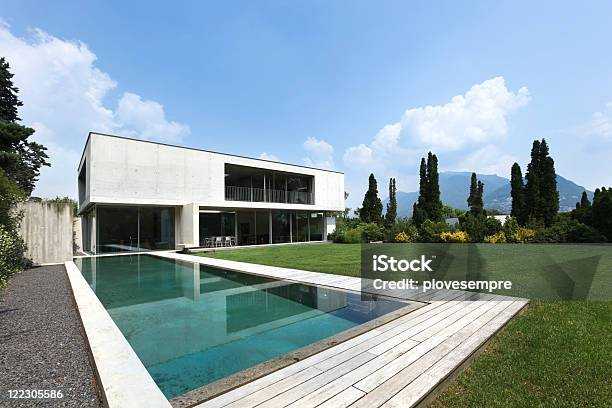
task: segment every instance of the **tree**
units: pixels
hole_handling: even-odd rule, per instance
[[[559,193],[557,189],[556,175],[553,158],[549,154],[549,149],[545,139],[542,139],[540,146],[540,156],[539,160],[540,168],[540,197],[539,202],[541,218],[545,226],[548,227],[554,223],[559,210]]]
[[[532,145],[531,160],[527,168],[526,176],[527,182],[525,188],[525,217],[528,222],[550,226],[555,221],[559,208],[559,194],[557,190],[556,178],[556,174],[554,166],[554,161],[549,154],[549,148],[544,138],[541,141],[535,140]]]
[[[524,181],[521,169],[518,163],[514,163],[511,169],[511,193],[512,201],[511,216],[517,219],[520,225],[524,225],[526,220],[525,197],[525,190]]]
[[[571,217],[579,222],[589,226],[593,226],[592,219],[592,208],[591,203],[588,198],[586,191],[583,191],[580,201],[576,203],[576,208],[571,211]],[[597,194],[601,193],[598,189]]]
[[[361,209],[359,212],[360,219],[364,222],[371,223],[369,222],[380,224],[382,220],[382,203],[379,197],[378,198],[377,182],[373,174],[370,174],[369,179],[369,187],[365,194]]]
[[[443,205],[440,198],[439,176],[438,169],[438,160],[436,155],[430,152],[428,153],[427,168],[427,179],[428,193],[427,197],[428,205],[428,218],[435,222],[443,221]]]
[[[425,158],[422,158],[420,163],[419,176],[419,196],[416,203],[413,206],[413,221],[418,228],[427,218],[426,203],[429,187],[428,186],[427,172],[427,168]]]
[[[597,189],[594,195],[592,205],[592,226],[607,238],[608,241],[612,241],[612,188],[608,188],[602,187],[602,190]]]
[[[540,218],[539,210],[540,188],[540,162],[539,164],[540,156],[539,152],[540,150],[540,142],[536,140],[532,143],[531,160],[527,167],[526,175],[525,200],[525,217],[529,220],[536,220]]]
[[[440,197],[438,165],[438,160],[436,155],[429,152],[427,159],[423,158],[421,159],[419,175],[420,177],[420,184],[418,200],[413,209],[413,220],[418,227],[427,219],[438,222],[443,220],[443,207]]]
[[[579,204],[580,208],[590,208],[591,206],[591,204],[588,198],[587,192],[585,191],[583,191],[581,196],[581,200]]]
[[[472,173],[470,186],[470,190],[469,195],[467,201],[470,208],[470,212],[474,215],[485,215],[484,208],[483,196],[484,192],[484,183],[478,180],[476,173]]]
[[[18,109],[23,104],[17,97],[18,89],[13,84],[8,62],[4,58],[0,58],[0,168],[4,170],[6,176],[12,180],[29,196],[34,188],[42,166],[48,166],[46,148],[42,145],[28,140],[35,130],[19,124]]]
[[[397,209],[396,182],[395,178],[390,178],[389,183],[389,201],[387,205],[387,209],[385,218],[385,222],[387,226],[391,226],[396,223],[397,213]]]
[[[10,68],[9,64],[4,57],[0,57],[0,120],[12,123],[22,120],[18,116],[18,108],[24,104],[18,99],[17,95],[19,91],[17,87],[14,86],[12,79],[14,75],[10,72]]]

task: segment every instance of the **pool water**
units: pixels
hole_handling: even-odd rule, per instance
[[[75,262],[98,297],[166,397],[172,398],[230,375],[319,341],[408,305],[390,300],[363,300],[359,294],[268,278],[148,255],[128,255],[78,259]]]

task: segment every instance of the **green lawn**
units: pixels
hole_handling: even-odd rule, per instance
[[[229,260],[312,271],[359,277],[360,271],[360,244],[306,244],[302,245],[284,245],[272,247],[248,248],[233,250],[222,250],[214,252],[200,253],[196,255]]]
[[[405,244],[381,244],[368,246],[374,251],[407,258],[418,257],[422,254],[437,254],[437,260],[443,260],[433,277],[424,272],[405,273],[400,277],[411,277],[420,281],[433,278],[440,280],[510,280],[513,286],[511,291],[497,290],[499,294],[543,300],[571,299],[610,300],[612,284],[612,246],[607,245],[523,244]],[[361,244],[304,244],[207,252],[200,255],[223,259],[360,277]]]
[[[531,406],[554,407],[605,407],[612,399],[612,302],[532,301],[523,314],[511,322],[473,363],[434,403],[434,407],[522,407]],[[527,289],[539,294],[542,284],[536,274],[539,268],[548,268],[560,263],[563,270],[579,269],[581,264],[572,260],[597,259],[596,269],[607,273],[598,275],[593,292],[609,295],[609,283],[612,276],[612,249],[608,247],[520,245],[506,246],[482,245],[478,248],[489,278],[514,273],[517,281]],[[199,255],[224,259],[352,276],[360,276],[360,245],[316,244],[218,251]],[[454,258],[461,265],[461,253],[466,249],[458,244]],[[530,260],[531,264],[524,265],[523,259]]]
[[[431,406],[438,408],[447,407],[596,407],[610,406],[612,399],[612,302],[579,302],[539,301],[530,303],[524,313],[513,321],[500,333],[493,340],[485,350]]]

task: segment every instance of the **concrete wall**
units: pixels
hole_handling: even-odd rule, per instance
[[[83,199],[80,208],[86,208],[88,203],[115,203],[182,206],[191,203],[209,207],[254,208],[269,208],[323,211],[344,211],[344,175],[341,173],[198,150],[165,145],[92,133],[86,146],[79,168],[86,168],[86,185],[80,195]],[[225,163],[314,176],[315,205],[225,201]]]
[[[23,217],[20,227],[20,232],[27,246],[26,256],[36,264],[62,262],[71,260],[73,255],[73,217],[71,204],[65,203],[25,202],[19,206],[19,210],[23,212]]]

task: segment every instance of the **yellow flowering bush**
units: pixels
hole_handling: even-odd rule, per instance
[[[462,231],[456,231],[454,232],[443,232],[440,234],[440,238],[442,242],[453,243],[466,243],[470,241],[469,235],[466,232]]]
[[[499,231],[493,235],[487,236],[484,238],[484,242],[494,244],[505,243],[507,242],[505,234],[503,231]]]

